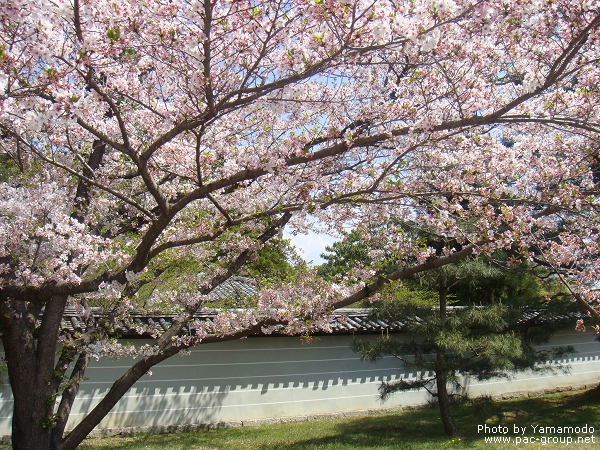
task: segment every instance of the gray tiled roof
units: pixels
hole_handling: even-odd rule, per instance
[[[237,276],[231,278],[214,288],[212,295],[219,299],[225,299],[238,298],[246,296],[250,297],[256,295],[258,284],[255,279],[246,277]]]
[[[315,329],[314,334],[363,334],[389,332],[401,332],[405,325],[399,321],[372,320],[369,316],[370,309],[347,308],[334,311],[329,320],[330,333]],[[168,314],[140,312],[130,314],[126,320],[118,322],[114,328],[115,335],[126,337],[147,337],[151,335],[151,330],[156,330],[159,334],[169,328],[176,316],[172,314]],[[84,332],[87,327],[80,313],[74,309],[67,309],[62,320],[62,333]],[[210,321],[218,314],[220,310],[208,309],[195,315],[193,320],[200,321]],[[540,315],[540,310],[523,310],[521,319],[523,323]],[[99,309],[93,309],[91,316],[94,321],[99,321],[108,316]],[[552,319],[565,319],[576,320],[577,314],[566,314]],[[193,331],[186,328],[185,333]]]
[[[369,309],[341,309],[332,313],[329,323],[333,334],[372,333],[379,333],[384,331],[393,332],[401,331],[403,324],[397,321],[389,323],[379,320],[373,321],[368,318]],[[140,334],[138,330],[143,328],[147,330],[153,329],[160,333],[169,328],[176,316],[172,314],[165,314],[137,313],[133,312],[125,321],[118,322],[114,328],[115,334],[130,337],[146,337],[151,333],[145,332]],[[75,309],[67,309],[64,314],[61,325],[63,333],[85,332],[87,328],[86,323],[82,317],[81,312]],[[218,314],[218,310],[206,310],[194,316],[194,320],[211,320]],[[94,321],[100,321],[107,315],[99,309],[94,308],[91,315]],[[314,331],[319,334],[319,329]]]

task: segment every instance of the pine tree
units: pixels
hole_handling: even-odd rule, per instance
[[[535,350],[534,345],[542,342],[553,330],[562,325],[553,315],[546,312],[540,294],[544,293],[538,279],[517,271],[502,270],[480,260],[472,260],[462,264],[431,272],[424,279],[414,280],[404,286],[391,287],[372,310],[373,319],[403,322],[406,339],[385,334],[372,343],[357,339],[352,346],[364,359],[372,361],[387,355],[392,355],[401,361],[405,370],[415,369],[419,375],[415,378],[381,383],[380,393],[382,400],[397,392],[424,388],[437,400],[444,429],[449,436],[458,436],[460,432],[453,418],[451,408],[453,397],[460,392],[463,377],[473,377],[480,380],[495,377],[508,377],[516,370],[548,370],[552,367],[541,363],[571,352],[573,348],[556,348],[544,353]],[[448,305],[462,301],[452,290],[464,293],[466,285],[471,285],[472,290],[488,291],[490,297],[480,297],[481,304]],[[517,287],[528,294],[529,310],[535,307],[535,313],[527,320],[523,320],[523,310]],[[502,297],[513,295],[520,300],[516,304],[502,301]]]

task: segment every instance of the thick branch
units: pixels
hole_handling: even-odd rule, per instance
[[[155,365],[167,359],[188,347],[183,346],[179,347],[171,347],[157,355],[143,358],[137,362],[120,378],[112,385],[109,391],[93,410],[67,435],[62,443],[54,450],[74,450],[82,441],[100,422],[110,411],[117,403],[132,385],[151,369]],[[265,320],[251,327],[226,336],[209,336],[203,341],[207,343],[235,340],[258,334],[264,326],[271,325],[270,321]]]
[[[214,116],[216,112],[215,108],[213,87],[211,73],[211,35],[212,9],[213,11],[211,0],[204,0],[204,32],[205,38],[203,44],[204,55],[203,66],[204,76],[206,84],[205,90],[206,100],[210,113]]]
[[[79,355],[70,377],[67,387],[63,390],[60,404],[56,414],[57,421],[52,431],[51,444],[54,449],[62,442],[64,431],[68,421],[72,407],[81,383],[84,379],[85,372],[90,360],[89,355],[84,352]]]

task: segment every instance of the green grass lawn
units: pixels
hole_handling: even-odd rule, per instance
[[[445,436],[436,407],[367,416],[331,420],[296,422],[267,426],[217,429],[187,433],[140,435],[86,440],[79,448],[99,450],[185,449],[196,450],[220,449],[227,450],[326,450],[413,449],[418,450],[456,448],[483,449],[513,449],[517,448],[538,449],[564,449],[566,439],[570,436],[573,440],[568,449],[591,449],[600,448],[600,389],[585,391],[572,391],[536,397],[524,397],[493,402],[483,398],[455,408],[455,418],[464,435],[461,439],[450,439]],[[532,425],[550,427],[581,427],[587,424],[595,429],[595,434],[566,434],[533,432]],[[483,433],[478,433],[478,426],[506,426],[509,434],[489,434],[488,436],[504,436],[512,439],[510,444],[493,444],[485,441]],[[526,436],[537,438],[537,443],[515,445],[514,425],[527,428]],[[563,443],[542,442],[544,436],[561,439]],[[576,443],[579,436],[590,438],[588,443]],[[590,442],[593,436],[595,443]]]

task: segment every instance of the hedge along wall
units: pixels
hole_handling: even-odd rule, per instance
[[[316,343],[306,344],[296,337],[262,337],[196,347],[189,356],[176,356],[154,367],[151,374],[139,380],[97,428],[102,429],[152,427],[164,427],[176,425],[229,423],[238,425],[263,419],[308,416],[414,405],[426,402],[428,398],[426,391],[399,393],[383,404],[377,397],[379,384],[384,380],[394,380],[400,377],[413,378],[416,374],[399,370],[399,362],[391,356],[373,364],[362,360],[349,349],[352,336],[335,335],[321,337]],[[496,379],[483,382],[465,380],[470,397],[485,394],[497,395],[518,391],[538,391],[542,389],[597,383],[600,377],[600,343],[596,342],[594,334],[565,331],[556,334],[547,346],[573,345],[579,352],[560,362],[570,365],[570,374],[559,372],[542,374],[520,373],[510,380]],[[92,362],[86,374],[88,378],[82,385],[71,416],[70,427],[83,417],[108,390],[113,381],[124,373],[131,361],[125,359],[120,361],[104,360]],[[12,400],[9,385],[5,384],[0,392],[0,435],[10,435]]]

